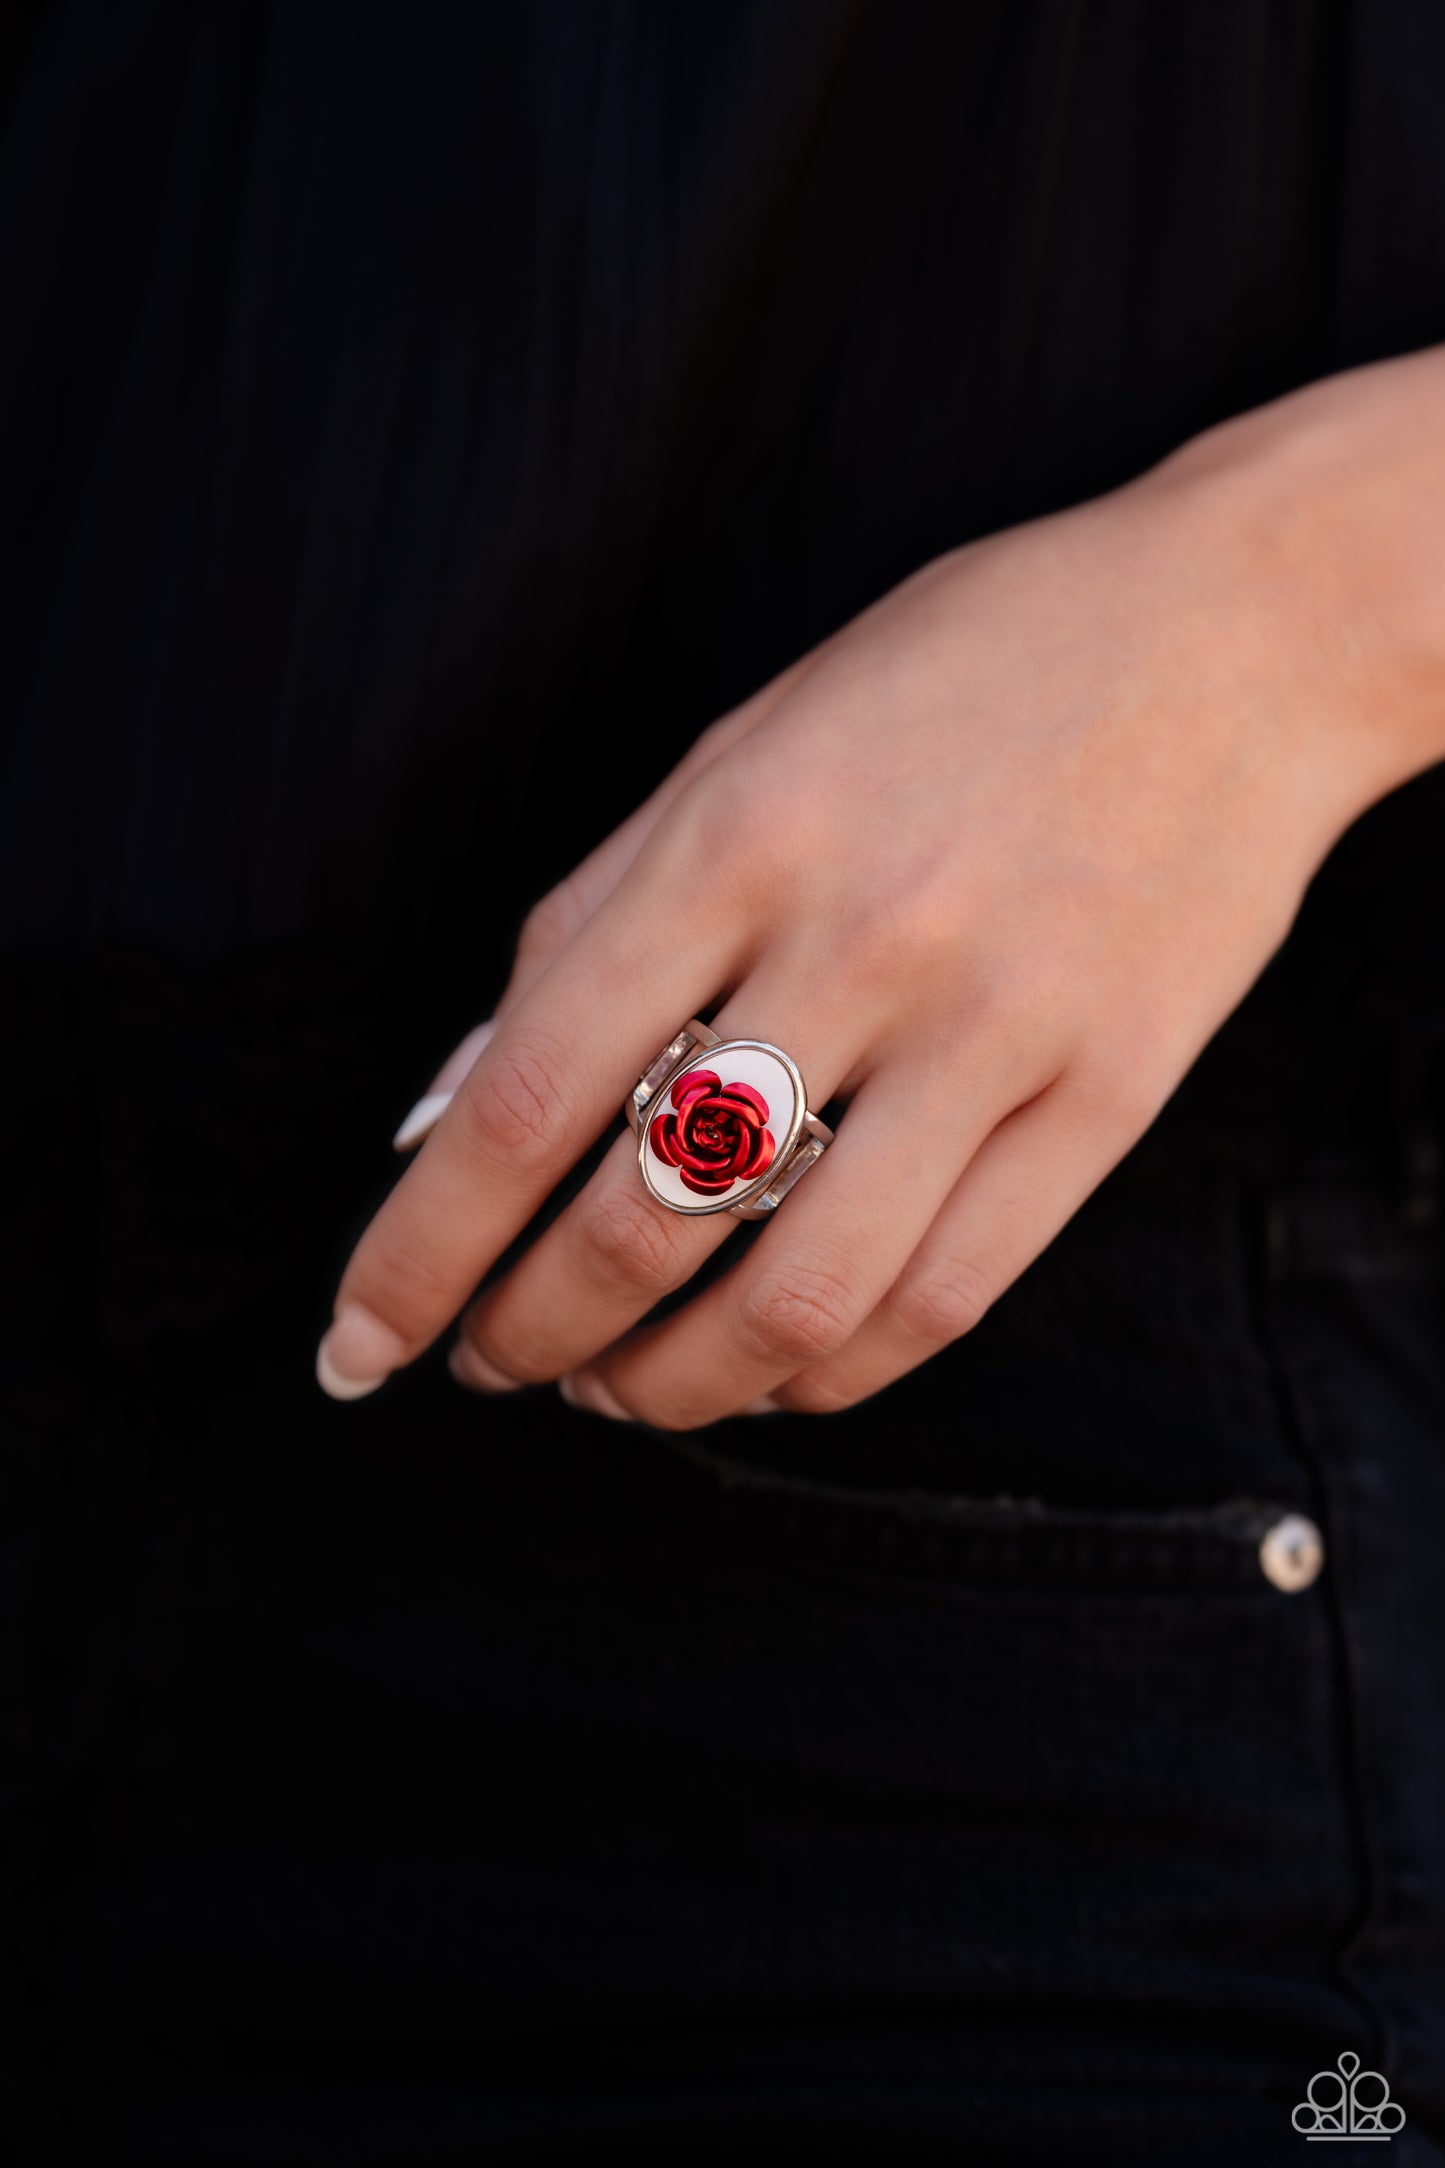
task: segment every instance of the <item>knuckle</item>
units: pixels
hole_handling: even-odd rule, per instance
[[[984,1272],[969,1260],[956,1259],[935,1262],[905,1275],[896,1284],[886,1301],[894,1320],[909,1340],[935,1348],[950,1344],[975,1328],[991,1305],[992,1295]]]
[[[955,984],[960,975],[965,946],[963,930],[967,920],[957,876],[914,855],[895,864],[871,862],[862,869],[850,869],[846,892],[832,895],[829,914],[836,926],[836,963],[851,985],[861,989],[928,988],[931,996],[939,986]]]
[[[743,1288],[739,1303],[739,1320],[743,1334],[751,1349],[769,1360],[785,1360],[801,1366],[833,1353],[850,1337],[855,1325],[853,1300],[842,1279],[829,1271],[815,1267],[763,1274]]]
[[[1158,1068],[1153,1061],[1142,1058],[1123,1064],[1113,1061],[1075,1067],[1067,1079],[1069,1096],[1086,1123],[1110,1136],[1133,1141],[1152,1125],[1170,1092],[1159,1081]]]
[[[564,1128],[564,1110],[556,1079],[559,1065],[544,1048],[515,1041],[488,1053],[470,1071],[463,1084],[475,1133],[486,1156],[534,1172],[555,1160]]]
[[[698,756],[696,764],[698,771],[745,734],[751,719],[752,702],[747,702],[716,717],[700,731],[692,749],[693,754]]]
[[[660,1293],[683,1277],[676,1235],[647,1197],[624,1185],[610,1184],[583,1195],[578,1204],[576,1231],[581,1248],[596,1276],[609,1286],[640,1294]]]
[[[741,748],[719,757],[691,786],[691,812],[713,841],[731,844],[757,834],[758,782],[754,763]]]
[[[778,778],[747,742],[719,756],[678,795],[666,818],[666,839],[676,873],[694,869],[703,853],[709,866],[708,897],[715,908],[718,900],[731,912],[749,911],[761,896],[773,894],[784,867],[792,865],[803,849],[792,811],[785,825],[759,819],[759,810],[778,786]]]
[[[1041,1025],[1046,1025],[1056,1006],[1045,983],[1029,981],[1014,966],[1008,954],[973,952],[968,956],[958,982],[971,1041],[1011,1054],[1015,1066],[1026,1057],[1024,1051],[1034,1045]]]
[[[584,921],[584,909],[570,874],[534,904],[524,919],[517,941],[517,955],[526,958],[553,955],[568,943]]]

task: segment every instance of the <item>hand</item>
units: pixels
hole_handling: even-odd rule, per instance
[[[971,1329],[1132,1146],[1286,935],[1312,873],[1350,820],[1421,760],[1378,723],[1398,694],[1374,616],[1350,613],[1338,558],[1306,551],[1300,455],[1261,456],[1246,416],[1109,496],[957,550],[913,577],[705,735],[644,805],[531,914],[496,1022],[465,1041],[437,1083],[445,1111],[348,1261],[318,1370],[341,1397],[368,1390],[435,1340],[576,1159],[610,1125],[619,1134],[590,1183],[462,1318],[453,1371],[484,1391],[559,1379],[581,1405],[677,1430],[763,1405],[823,1413],[861,1401]],[[814,1108],[846,1101],[835,1142],[736,1266],[661,1323],[638,1323],[737,1228],[732,1218],[670,1215],[645,1192],[620,1109],[645,1061],[694,1013],[724,1034],[776,1040],[799,1060]]]

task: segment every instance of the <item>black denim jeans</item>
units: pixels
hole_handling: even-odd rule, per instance
[[[1346,1123],[1305,1154],[1190,1103],[1187,1092],[972,1336],[864,1409],[824,1422],[777,1416],[672,1438],[571,1413],[548,1390],[485,1403],[457,1391],[437,1357],[354,1407],[324,1402],[309,1372],[330,1278],[306,1248],[238,1318],[218,1282],[173,1274],[195,1182],[213,1214],[224,1156],[214,1135],[179,1150],[162,1231],[113,1204],[111,1265],[61,1228],[51,1262],[110,1275],[95,1346],[66,1372],[38,1338],[14,1361],[16,1681],[8,1850],[15,2093],[36,2159],[68,2128],[112,2158],[178,2163],[822,2160],[1266,2164],[1308,2159],[1290,2111],[1343,2053],[1384,2074],[1408,2122],[1390,2146],[1341,2143],[1332,2160],[1445,2161],[1445,1314],[1438,1184],[1444,1105],[1437,1053],[1402,1033]],[[243,1159],[213,1246],[233,1270],[265,1212]],[[1278,1524],[1296,1516],[1319,1531],[1323,1561],[1306,1586],[1280,1586]],[[330,1104],[344,1146],[312,1199],[319,1228],[362,1152]],[[114,1244],[155,1281],[145,1318],[118,1302]]]

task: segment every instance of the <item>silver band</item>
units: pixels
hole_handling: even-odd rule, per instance
[[[767,1218],[833,1140],[833,1131],[808,1109],[801,1071],[782,1049],[760,1040],[725,1040],[707,1024],[693,1017],[644,1070],[623,1109],[637,1137],[639,1168],[646,1186],[660,1205],[689,1216],[724,1211],[750,1222]],[[678,1134],[699,1109],[703,1142],[715,1149],[721,1171],[710,1174],[687,1148],[698,1141]],[[771,1150],[751,1181],[744,1172],[727,1179],[728,1149],[734,1160],[748,1150],[756,1157]],[[699,1106],[676,1106],[676,1096],[693,1070],[713,1080],[713,1094],[700,1087],[692,1097]],[[717,1052],[718,1066],[701,1062],[701,1055]]]

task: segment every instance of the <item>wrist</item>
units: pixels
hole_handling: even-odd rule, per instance
[[[1445,758],[1445,400],[1445,347],[1329,377],[1200,433],[1140,479],[1139,489],[1175,501],[1203,555],[1224,566],[1226,579],[1300,663],[1307,687],[1304,748],[1338,786],[1341,829],[1389,791]]]

